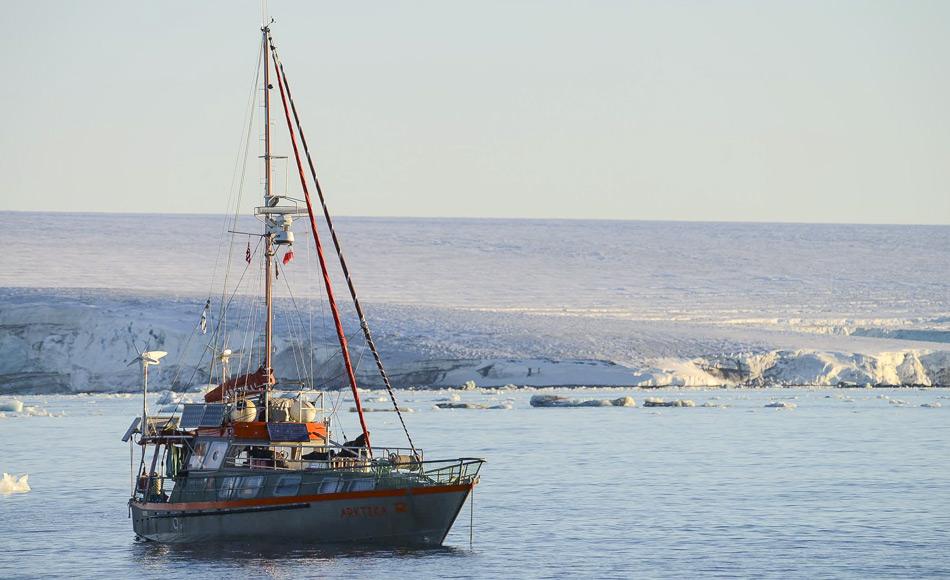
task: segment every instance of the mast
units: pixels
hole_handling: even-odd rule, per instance
[[[272,343],[273,321],[273,281],[272,276],[274,249],[273,244],[273,237],[265,217],[265,233],[264,237],[265,247],[265,300],[266,306],[264,367],[268,383],[263,393],[264,417],[266,422],[269,418],[268,401],[270,387],[272,383]],[[269,26],[266,22],[262,28],[262,41],[264,60],[264,139],[265,146],[264,157],[265,176],[264,181],[264,206],[269,207],[275,205],[276,200],[272,197],[271,168],[270,117],[270,100],[269,96],[270,86],[269,78],[270,74],[267,56],[267,47],[269,31]]]

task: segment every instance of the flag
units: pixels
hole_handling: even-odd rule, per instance
[[[249,240],[248,242],[245,257],[246,262],[249,264],[251,263],[251,257],[252,255]]]
[[[207,318],[208,312],[210,308],[210,298],[206,303],[206,304],[202,312],[199,325],[201,330],[202,334],[206,334],[207,330]]]
[[[283,265],[287,265],[294,258],[294,254],[292,250],[288,250],[283,257],[282,261]]]

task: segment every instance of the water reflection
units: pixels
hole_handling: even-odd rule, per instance
[[[207,569],[208,564],[224,565],[235,570],[247,569],[277,575],[283,565],[292,564],[293,568],[306,567],[310,573],[330,572],[352,560],[399,560],[403,560],[470,556],[473,551],[456,547],[432,547],[418,548],[396,547],[372,547],[348,545],[321,545],[275,541],[184,544],[167,544],[137,540],[130,544],[130,557],[149,570],[164,569],[168,567],[187,567],[198,564],[198,569]]]

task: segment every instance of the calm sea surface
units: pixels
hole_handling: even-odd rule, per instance
[[[433,402],[446,392],[406,392],[402,399],[418,412],[406,416],[411,430],[429,458],[478,455],[488,459],[475,497],[473,545],[469,544],[469,509],[466,505],[444,548],[431,550],[332,550],[302,546],[166,546],[134,541],[125,503],[129,492],[129,449],[119,440],[141,401],[105,396],[22,397],[64,417],[0,417],[0,471],[29,473],[32,492],[0,497],[0,577],[108,577],[191,578],[258,576],[290,578],[321,577],[766,577],[950,577],[950,392],[943,390],[847,390],[773,389],[761,390],[574,391],[566,394],[579,397],[656,396],[722,404],[724,408],[619,408],[535,409],[527,405],[531,392],[464,392],[463,401],[513,401],[513,410],[432,410]],[[380,412],[369,416],[376,441],[401,443],[395,417]],[[764,408],[773,399],[795,402],[795,410]],[[355,432],[354,416],[344,413],[342,424]],[[942,408],[920,408],[920,404],[942,402]]]

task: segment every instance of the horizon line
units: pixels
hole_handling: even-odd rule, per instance
[[[801,225],[878,226],[905,226],[950,227],[950,223],[888,222],[808,221],[702,219],[676,218],[554,217],[537,217],[515,216],[506,217],[492,216],[425,216],[403,215],[366,215],[338,214],[333,217],[348,219],[456,220],[503,221],[507,220],[522,221],[561,221],[632,222],[718,224]],[[102,210],[72,211],[68,210],[34,210],[0,209],[0,213],[39,214],[137,216],[175,216],[188,217],[211,216],[218,217],[232,214],[223,212],[216,213],[206,212],[175,212],[114,211]],[[250,213],[246,217],[253,217]]]

